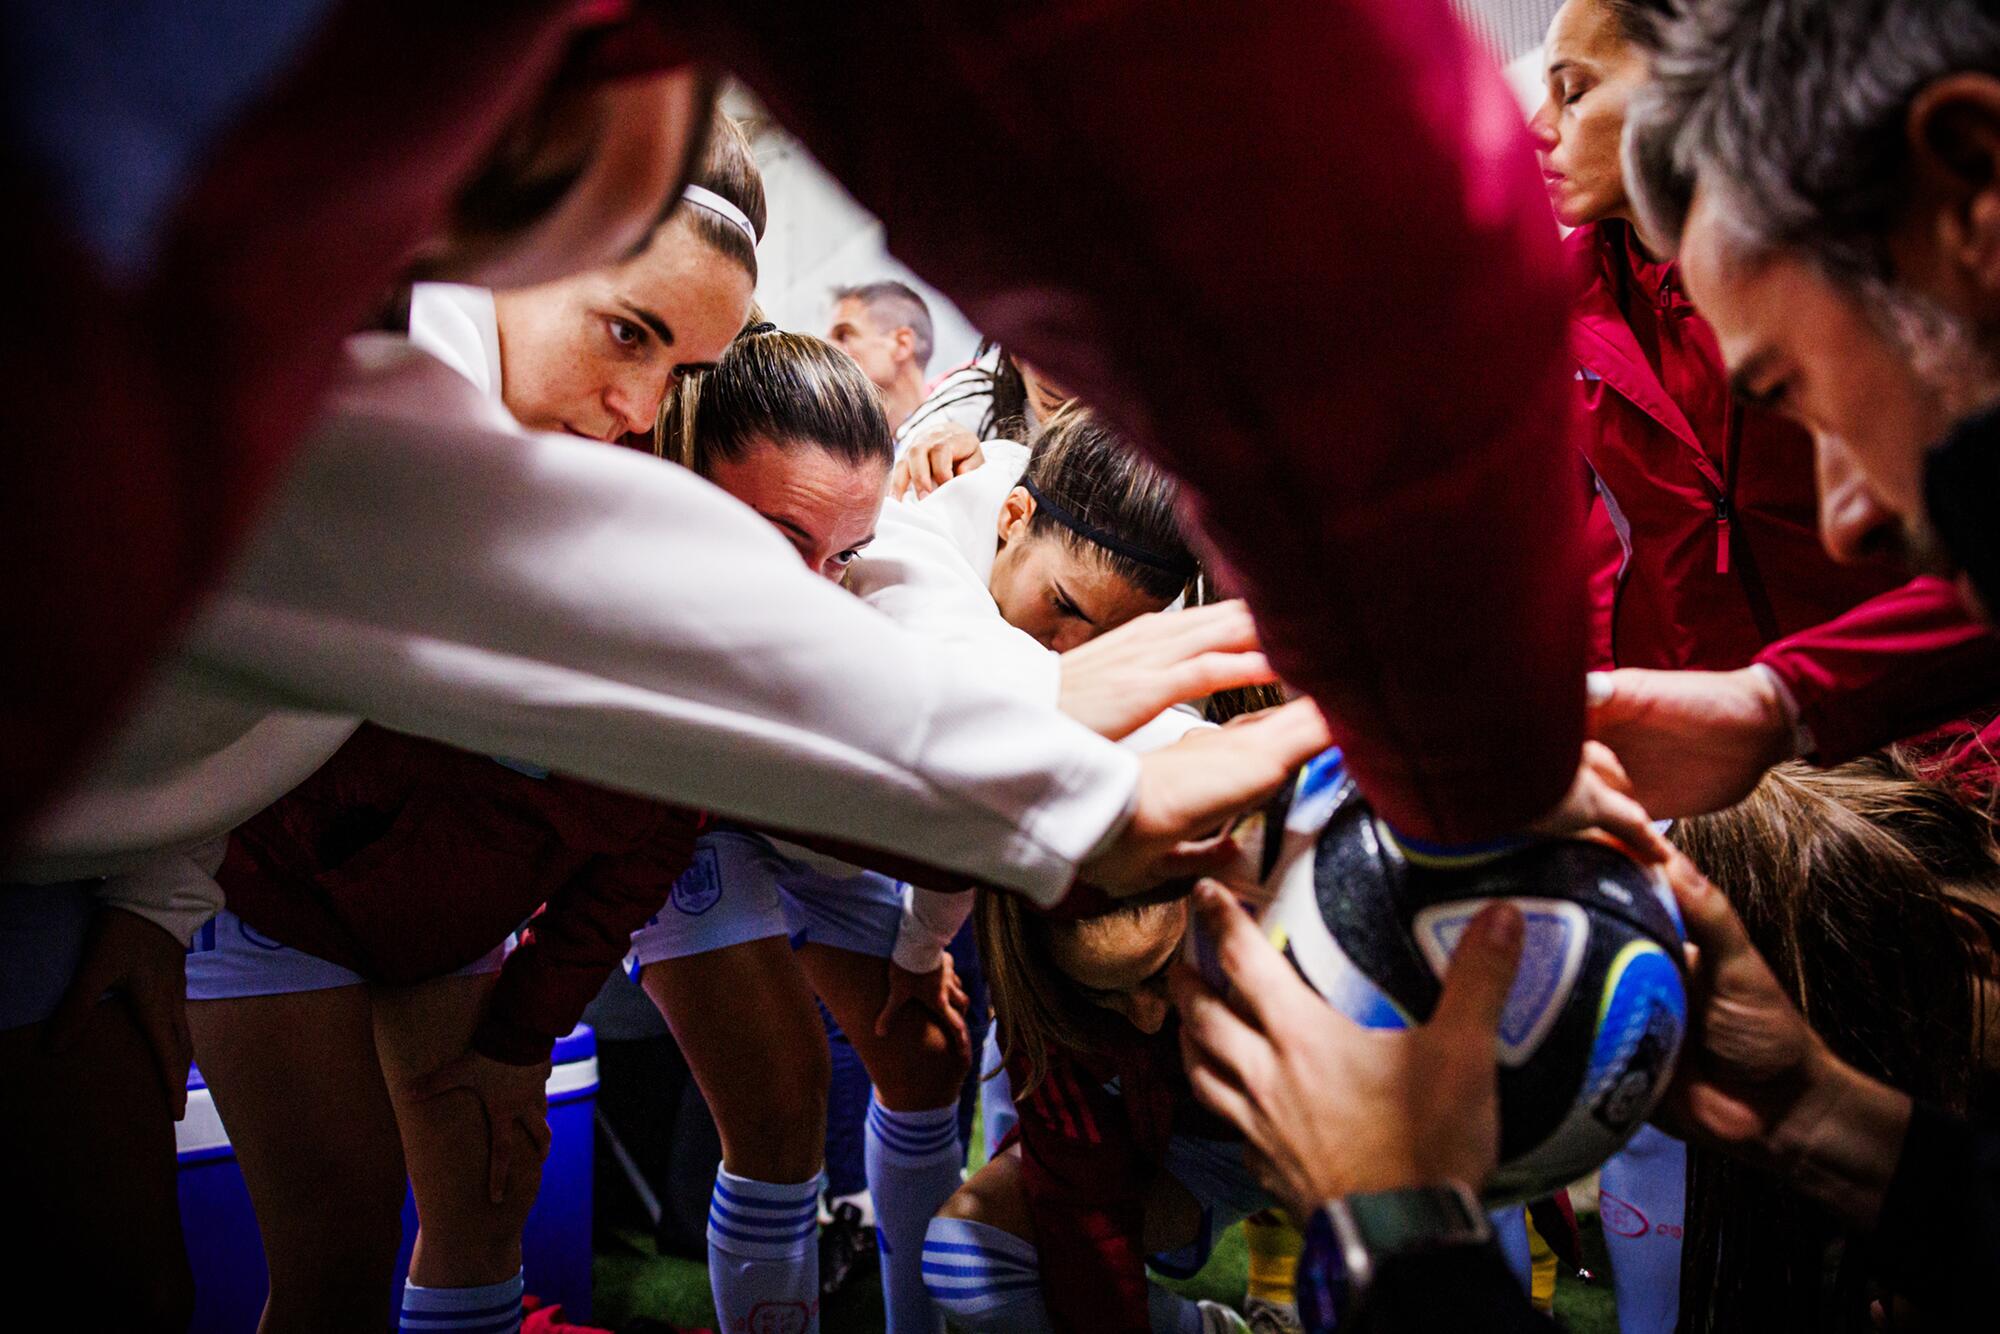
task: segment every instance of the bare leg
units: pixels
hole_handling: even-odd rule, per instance
[[[152,1051],[122,999],[100,1002],[77,1042],[59,1055],[46,1050],[46,1023],[0,1031],[0,1132],[12,1147],[0,1163],[0,1196],[19,1225],[12,1248],[26,1278],[9,1289],[9,1322],[24,1328],[73,1328],[80,1308],[89,1310],[92,1323],[137,1331],[183,1331],[192,1315],[193,1287],[183,1246],[177,1198],[172,1113]]]
[[[799,963],[865,1063],[882,1105],[894,1111],[922,1111],[955,1104],[970,1064],[958,1051],[946,1031],[931,1015],[907,1004],[892,1017],[887,1035],[876,1036],[876,1020],[888,996],[888,962],[880,957],[810,943],[796,951]]]
[[[819,1173],[823,1151],[826,1089],[830,1075],[826,1041],[806,979],[784,937],[770,937],[702,954],[651,963],[642,970],[641,983],[669,1023],[714,1117],[723,1143],[724,1167],[733,1174],[773,1182],[798,1182]]]
[[[495,975],[447,976],[401,987],[377,984],[371,988],[376,1048],[396,1117],[420,1224],[410,1268],[410,1281],[433,1289],[478,1287],[510,1280],[521,1270],[521,1232],[541,1185],[541,1149],[511,1122],[500,1131],[513,1137],[501,1203],[494,1205],[490,1188],[490,1133],[486,1111],[476,1093],[456,1089],[431,1098],[414,1097],[411,1085],[466,1053]]]
[[[323,990],[189,1003],[189,1019],[197,1058],[230,1136],[257,1214],[272,1283],[260,1330],[267,1334],[385,1329],[393,1307],[393,1273],[400,1240],[405,1173],[395,1118],[378,1064],[368,991],[359,984]]]

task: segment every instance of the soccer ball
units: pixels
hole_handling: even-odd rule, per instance
[[[1485,1198],[1496,1205],[1540,1196],[1587,1175],[1618,1150],[1646,1119],[1671,1078],[1687,1019],[1680,920],[1666,879],[1607,842],[1581,839],[1546,840],[1471,863],[1426,856],[1398,840],[1372,813],[1332,750],[1304,768],[1295,784],[1266,817],[1263,927],[1309,983],[1339,1011],[1369,1028],[1401,1028],[1428,1019],[1441,993],[1441,977],[1466,926],[1492,898],[1512,899],[1526,919],[1522,957],[1499,1030],[1500,1161]]]

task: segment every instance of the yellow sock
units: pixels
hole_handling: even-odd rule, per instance
[[[1295,1305],[1295,1273],[1303,1242],[1301,1232],[1282,1211],[1273,1209],[1253,1215],[1245,1220],[1245,1232],[1248,1251],[1248,1298],[1288,1306]]]
[[[1531,1301],[1536,1309],[1546,1314],[1552,1313],[1559,1266],[1556,1253],[1535,1226],[1530,1213],[1527,1228],[1531,1260]]]

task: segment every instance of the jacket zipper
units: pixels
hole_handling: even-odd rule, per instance
[[[1716,550],[1715,573],[1719,575],[1727,575],[1731,568],[1731,542],[1732,514],[1727,496],[1716,494],[1713,499],[1716,528]]]

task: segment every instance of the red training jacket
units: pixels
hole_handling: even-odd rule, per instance
[[[988,331],[1082,394],[1188,483],[1188,506],[1257,615],[1274,662],[1328,711],[1355,773],[1386,818],[1424,839],[1475,841],[1544,814],[1569,786],[1583,736],[1584,614],[1580,500],[1565,466],[1565,284],[1527,132],[1498,71],[1441,0],[1274,0],[1261,4],[1053,0],[984,7],[906,0],[856,7],[651,0],[678,43],[740,73],[885,224],[897,251]],[[51,215],[8,215],[13,271],[35,280],[3,367],[17,406],[7,531],[35,560],[12,566],[1,639],[29,646],[6,678],[4,827],[73,766],[218,572],[331,371],[340,335],[361,321],[505,121],[553,64],[570,4],[430,5],[344,0],[319,45],[191,185],[168,248],[175,259],[129,301],[79,259]],[[16,198],[44,198],[40,177],[10,170]]]
[[[1239,1134],[1196,1104],[1182,1065],[1175,1022],[1171,1017],[1160,1033],[1147,1037],[1121,1018],[1107,1015],[1093,1053],[1053,1052],[1047,1072],[1024,1094],[1015,1094],[1023,1181],[1040,1261],[1043,1292],[1055,1329],[1096,1334],[1146,1334],[1150,1328],[1143,1228],[1146,1201],[1163,1169],[1169,1140],[1177,1129],[1211,1139],[1237,1139]],[[1026,1087],[1026,1070],[1010,1062],[1009,1079],[1016,1090]]]
[[[234,833],[219,878],[231,910],[268,936],[381,981],[411,982],[446,974],[481,957],[533,915],[500,975],[473,1044],[482,1054],[518,1065],[545,1059],[629,949],[630,935],[665,904],[673,882],[687,866],[706,816],[555,775],[535,776],[493,759],[368,724],[310,779]]]
[[[1833,763],[1924,730],[1992,699],[2000,685],[2000,642],[1968,616],[1949,584],[1929,578],[1910,581],[1887,564],[1852,566],[1834,562],[1819,542],[1813,446],[1804,430],[1732,399],[1717,341],[1679,285],[1675,266],[1640,253],[1626,224],[1613,221],[1577,229],[1567,242],[1578,294],[1570,333],[1581,412],[1576,420],[1579,448],[1593,481],[1593,657],[1600,666],[1728,670],[1763,661],[1790,687],[1822,762]]]

